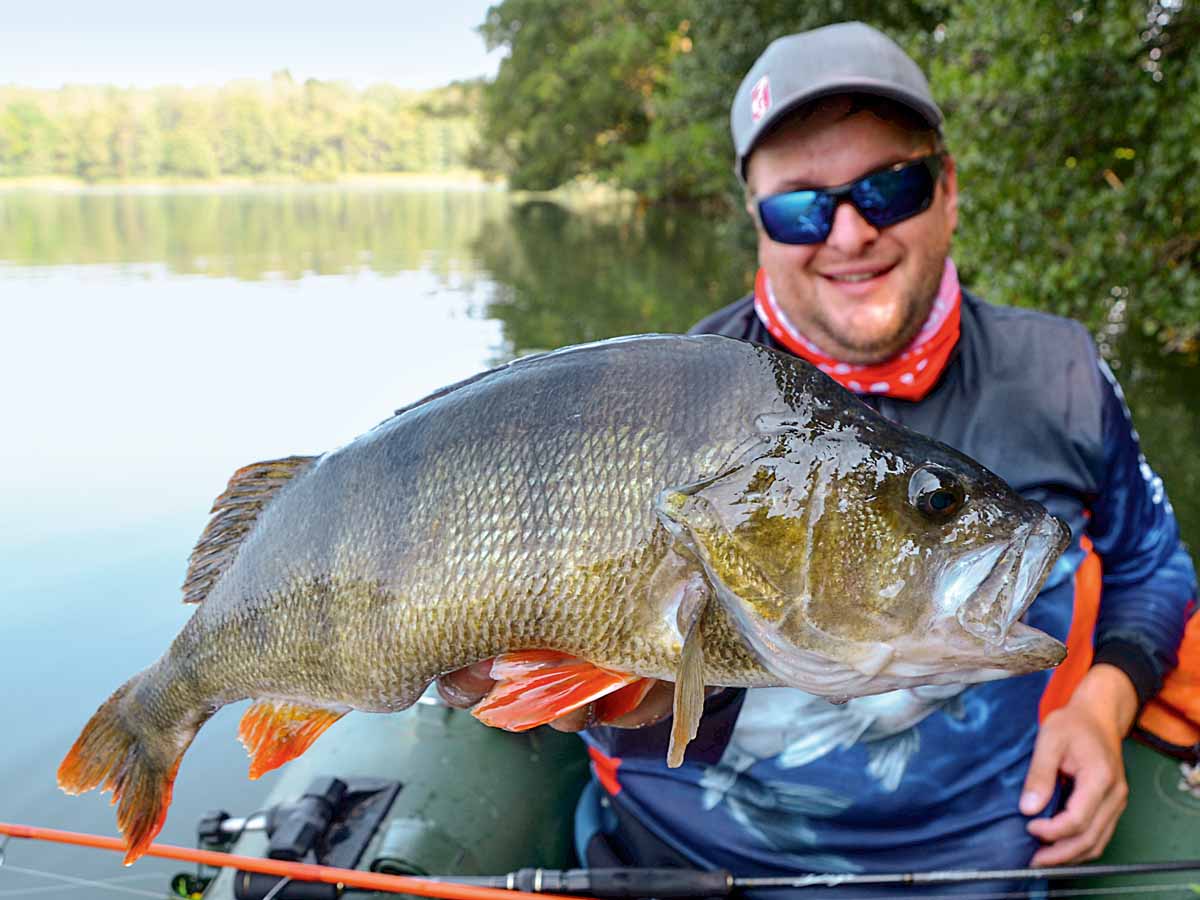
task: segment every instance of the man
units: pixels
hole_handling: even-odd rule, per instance
[[[692,331],[724,334],[795,353],[814,363],[888,417],[970,454],[1072,525],[1073,542],[1028,614],[1028,622],[1064,640],[1082,605],[1102,599],[1091,646],[1075,650],[1075,679],[1044,673],[975,686],[916,689],[834,705],[789,689],[726,691],[713,697],[684,767],[672,771],[663,765],[664,724],[636,731],[594,728],[587,736],[603,795],[594,786],[581,805],[581,823],[594,834],[587,852],[591,863],[720,866],[744,874],[1045,866],[1092,859],[1104,850],[1126,801],[1120,744],[1140,709],[1173,666],[1196,580],[1161,485],[1142,457],[1119,391],[1082,326],[1040,313],[994,307],[961,290],[948,252],[958,216],[956,163],[942,145],[940,112],[918,67],[887,37],[861,23],[846,23],[779,39],[769,46],[741,83],[731,113],[737,170],[758,235],[759,270],[753,293],[700,322]],[[442,684],[456,702],[467,704],[490,685],[485,665],[447,677]],[[646,724],[669,712],[669,686],[663,685],[620,725]],[[587,724],[584,712],[555,724],[569,731]]]

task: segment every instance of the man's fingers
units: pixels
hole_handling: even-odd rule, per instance
[[[491,689],[495,682],[490,675],[493,660],[489,658],[439,677],[436,683],[438,693],[449,705],[460,708],[468,708],[481,700]]]
[[[1035,815],[1043,810],[1053,795],[1063,755],[1066,747],[1065,743],[1054,731],[1043,728],[1038,737],[1019,803],[1020,812],[1028,816]]]
[[[1090,835],[1080,835],[1064,840],[1039,849],[1030,861],[1030,867],[1040,867],[1053,866],[1085,861],[1096,858],[1099,854],[1099,850],[1094,849],[1095,839]]]
[[[1052,818],[1035,820],[1028,824],[1029,833],[1048,843],[1031,860],[1032,866],[1045,866],[1092,860],[1101,854],[1110,839],[1126,803],[1128,790],[1124,781],[1115,777],[1087,778],[1081,774],[1066,808]]]
[[[1035,819],[1027,824],[1028,832],[1048,844],[1090,832],[1099,833],[1109,826],[1114,826],[1125,806],[1124,797],[1114,789],[1113,793],[1098,803],[1089,802],[1083,797],[1077,805],[1074,793],[1065,809],[1049,819]]]
[[[571,733],[580,731],[592,724],[594,716],[593,704],[589,704],[572,711],[549,722],[549,726],[559,731]]]
[[[1100,817],[1082,833],[1047,845],[1036,852],[1030,862],[1031,867],[1051,866],[1090,861],[1100,857],[1112,836],[1120,814]]]
[[[658,681],[647,693],[640,704],[633,710],[606,723],[618,728],[641,728],[655,723],[670,715],[672,711],[674,691],[674,684],[670,682]]]
[[[1073,794],[1071,800],[1066,808],[1050,818],[1032,820],[1027,827],[1028,832],[1046,843],[1051,843],[1075,837],[1085,832],[1091,823],[1082,805],[1075,805],[1075,798]]]

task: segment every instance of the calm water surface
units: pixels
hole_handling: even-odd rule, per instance
[[[0,466],[0,820],[114,834],[113,811],[95,795],[67,799],[53,784],[56,764],[96,705],[127,676],[157,658],[189,614],[177,601],[186,559],[212,499],[240,464],[295,453],[317,453],[344,443],[427,391],[519,354],[624,333],[677,330],[742,293],[752,261],[730,229],[710,222],[633,217],[617,212],[572,213],[551,203],[516,203],[500,192],[313,188],[235,192],[0,193],[0,382],[4,403]],[[1189,543],[1200,541],[1200,370],[1127,336],[1116,343],[1117,363],[1149,456],[1166,481]],[[247,812],[272,788],[274,773],[253,784],[245,779],[245,755],[234,737],[240,704],[208,723],[184,759],[162,841],[192,845],[197,818],[210,807]],[[121,896],[110,890],[55,882],[39,872],[119,881],[128,895],[161,896],[165,877],[180,866],[148,859],[123,872],[113,854],[21,842],[11,845],[0,879],[0,897]]]

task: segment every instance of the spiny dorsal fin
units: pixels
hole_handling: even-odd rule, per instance
[[[255,463],[237,470],[231,478],[225,491],[215,500],[211,511],[213,515],[191,555],[183,588],[185,604],[203,601],[215,582],[231,564],[245,535],[252,529],[262,509],[270,502],[276,491],[317,458],[309,456],[293,456],[286,458]]]

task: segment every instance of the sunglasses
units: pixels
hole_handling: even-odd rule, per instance
[[[884,228],[919,214],[930,207],[942,166],[941,154],[933,154],[914,160],[906,161],[874,171],[850,183],[826,189],[803,189],[773,195],[757,201],[759,219],[767,235],[774,241],[787,244],[810,244],[824,242],[830,233],[838,204],[849,201],[865,220],[876,228]]]

